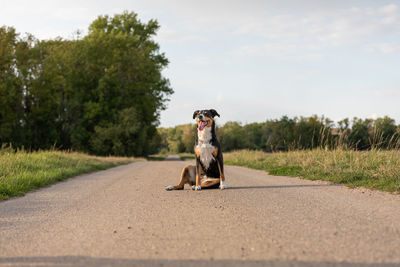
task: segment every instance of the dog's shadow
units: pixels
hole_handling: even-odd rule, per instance
[[[311,184],[309,185],[279,185],[261,186],[230,186],[225,190],[237,190],[256,189],[268,189],[287,188],[293,188],[312,187],[326,187],[339,186],[343,186],[339,184]]]

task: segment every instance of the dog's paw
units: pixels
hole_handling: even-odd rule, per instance
[[[220,184],[219,188],[222,190],[225,189],[227,189],[227,186],[225,182],[223,180]]]
[[[195,185],[192,185],[191,188],[193,190],[195,190]]]
[[[165,190],[170,191],[174,189],[174,188],[171,184],[169,187],[168,185],[165,189]]]
[[[195,188],[196,191],[200,191],[201,190],[201,186],[200,185],[196,187]]]

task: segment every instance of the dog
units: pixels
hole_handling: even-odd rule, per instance
[[[167,186],[165,190],[180,190],[184,189],[184,185],[187,184],[191,185],[193,190],[200,190],[203,188],[215,188],[226,189],[227,187],[225,180],[222,151],[220,144],[217,139],[215,131],[215,122],[214,120],[215,116],[221,117],[216,110],[211,109],[209,110],[196,110],[193,114],[193,119],[196,119],[197,123],[197,132],[194,149],[195,155],[196,165],[189,165],[183,168],[179,184],[175,186]]]

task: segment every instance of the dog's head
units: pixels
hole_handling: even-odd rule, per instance
[[[212,127],[212,126],[214,123],[214,117],[216,116],[220,117],[220,116],[216,110],[212,109],[208,110],[196,110],[193,114],[193,119],[196,119],[197,121],[198,126],[198,130],[202,131],[205,127]]]

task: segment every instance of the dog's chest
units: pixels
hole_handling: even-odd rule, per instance
[[[198,144],[197,147],[198,150],[200,155],[200,160],[203,164],[206,170],[207,169],[208,169],[211,163],[214,159],[213,153],[215,149],[215,147],[210,144]]]
[[[200,160],[206,169],[208,169],[211,163],[214,159],[213,153],[215,149],[215,147],[210,144],[210,142],[212,138],[211,128],[207,127],[202,131],[198,131],[198,142],[197,149],[199,152],[200,156]]]

